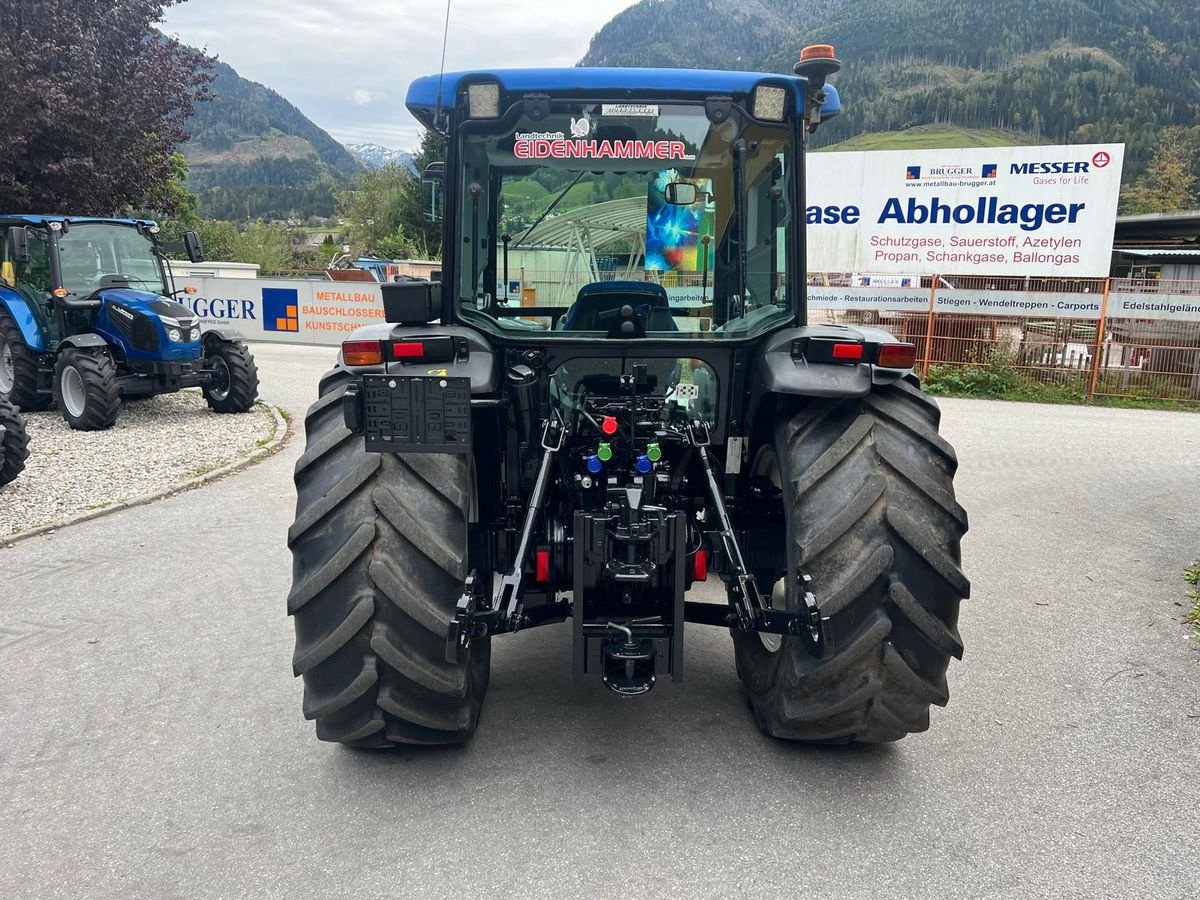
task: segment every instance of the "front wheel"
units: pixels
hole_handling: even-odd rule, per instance
[[[205,359],[213,373],[211,381],[202,389],[209,408],[218,413],[244,413],[252,409],[258,396],[259,378],[253,357],[246,345],[240,342],[212,341],[205,344]]]
[[[109,355],[102,351],[87,351],[70,348],[61,353],[55,365],[54,398],[64,418],[72,429],[84,431],[108,430],[116,423],[120,408],[119,390],[115,367]]]
[[[961,571],[959,542],[967,527],[967,515],[954,499],[953,476],[958,465],[952,447],[938,435],[939,408],[907,379],[854,400],[815,400],[781,411],[770,439],[757,449],[753,471],[762,484],[775,484],[787,535],[786,574],[771,593],[772,602],[800,609],[799,570],[809,575],[823,615],[829,617],[835,655],[824,661],[810,656],[798,638],[734,633],[738,670],[762,731],[776,737],[813,742],[888,742],[928,728],[930,705],[948,702],[946,674],[950,657],[961,657],[963,647],[956,627],[960,600],[969,595],[969,583]]]
[[[28,436],[25,423],[15,406],[0,398],[0,486],[10,483],[23,471],[29,454],[28,447]]]

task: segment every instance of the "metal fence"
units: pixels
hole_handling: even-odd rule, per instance
[[[1085,397],[1107,396],[1200,403],[1200,281],[1172,282],[1132,279],[999,278],[978,276],[940,276],[913,278],[907,288],[867,286],[862,276],[811,276],[810,320],[879,325],[918,347],[918,367],[924,377],[972,377],[977,383],[990,378],[1016,387],[1033,382],[1056,385]],[[843,288],[842,301],[836,308],[820,307],[823,288]],[[908,300],[904,309],[888,309],[888,304]],[[910,306],[920,292],[923,310]]]
[[[918,346],[918,368],[924,377],[996,378],[1019,387],[1034,382],[1058,387],[1084,397],[1109,396],[1200,403],[1200,281],[1167,281],[1144,278],[997,277],[972,275],[874,276],[846,273],[809,274],[809,321],[877,325]],[[580,286],[593,280],[620,277],[619,272],[582,272],[573,280],[556,271],[513,270],[510,303],[532,305],[569,305]],[[711,276],[660,272],[654,278],[671,293],[673,307],[687,308],[691,327],[708,330],[713,290]]]

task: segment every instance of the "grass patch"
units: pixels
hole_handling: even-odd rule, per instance
[[[1191,606],[1185,618],[1188,623],[1192,625],[1196,634],[1200,637],[1200,558],[1193,565],[1184,572],[1184,579],[1191,587],[1187,594],[1187,598],[1191,602]]]
[[[108,500],[110,501],[101,501],[90,505],[86,507],[86,511],[96,511],[108,508],[114,505],[115,501]]]
[[[1170,398],[1174,386],[1167,385],[1143,385],[1135,388],[1129,396],[1100,396],[1088,401],[1083,377],[1077,376],[1066,382],[1042,382],[1017,365],[1009,354],[997,351],[985,359],[952,365],[931,365],[923,384],[924,390],[933,395],[1058,404],[1072,404],[1108,407],[1200,412],[1200,402]]]
[[[979,147],[994,147],[1042,143],[1023,132],[993,128],[964,128],[940,125],[923,125],[903,130],[861,134],[836,144],[821,148],[815,152],[881,150],[952,149]]]

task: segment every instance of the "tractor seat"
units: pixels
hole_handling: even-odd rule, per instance
[[[646,282],[626,281],[607,281],[587,284],[581,288],[574,303],[567,311],[561,327],[566,331],[597,331],[608,332],[618,319],[621,308],[628,304],[642,318],[647,332],[679,331],[671,314],[667,292],[661,285]]]

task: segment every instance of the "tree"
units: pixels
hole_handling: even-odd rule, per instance
[[[1169,128],[1164,130],[1155,145],[1146,173],[1122,193],[1121,212],[1128,214],[1172,212],[1193,208],[1196,203],[1194,167],[1196,152],[1183,129]]]
[[[153,30],[167,8],[183,0],[25,0],[0,4],[0,54],[5,75],[0,93],[0,208],[80,214],[105,214],[171,200],[163,191],[172,178],[174,152],[187,138],[186,124],[197,102],[206,99],[211,58]]]
[[[419,176],[406,166],[389,164],[377,169],[363,172],[352,181],[348,189],[338,194],[338,215],[347,221],[350,232],[350,240],[357,253],[375,253],[388,258],[439,258],[441,251],[441,224],[425,222],[421,202],[421,184]],[[419,148],[412,161],[419,174],[434,163],[444,161],[444,140],[434,132],[425,131]]]
[[[156,218],[175,220],[186,229],[195,228],[199,221],[197,213],[199,198],[185,187],[189,172],[189,165],[183,153],[177,151],[170,156],[170,176],[166,181],[153,188],[144,200],[143,208],[147,210]]]

